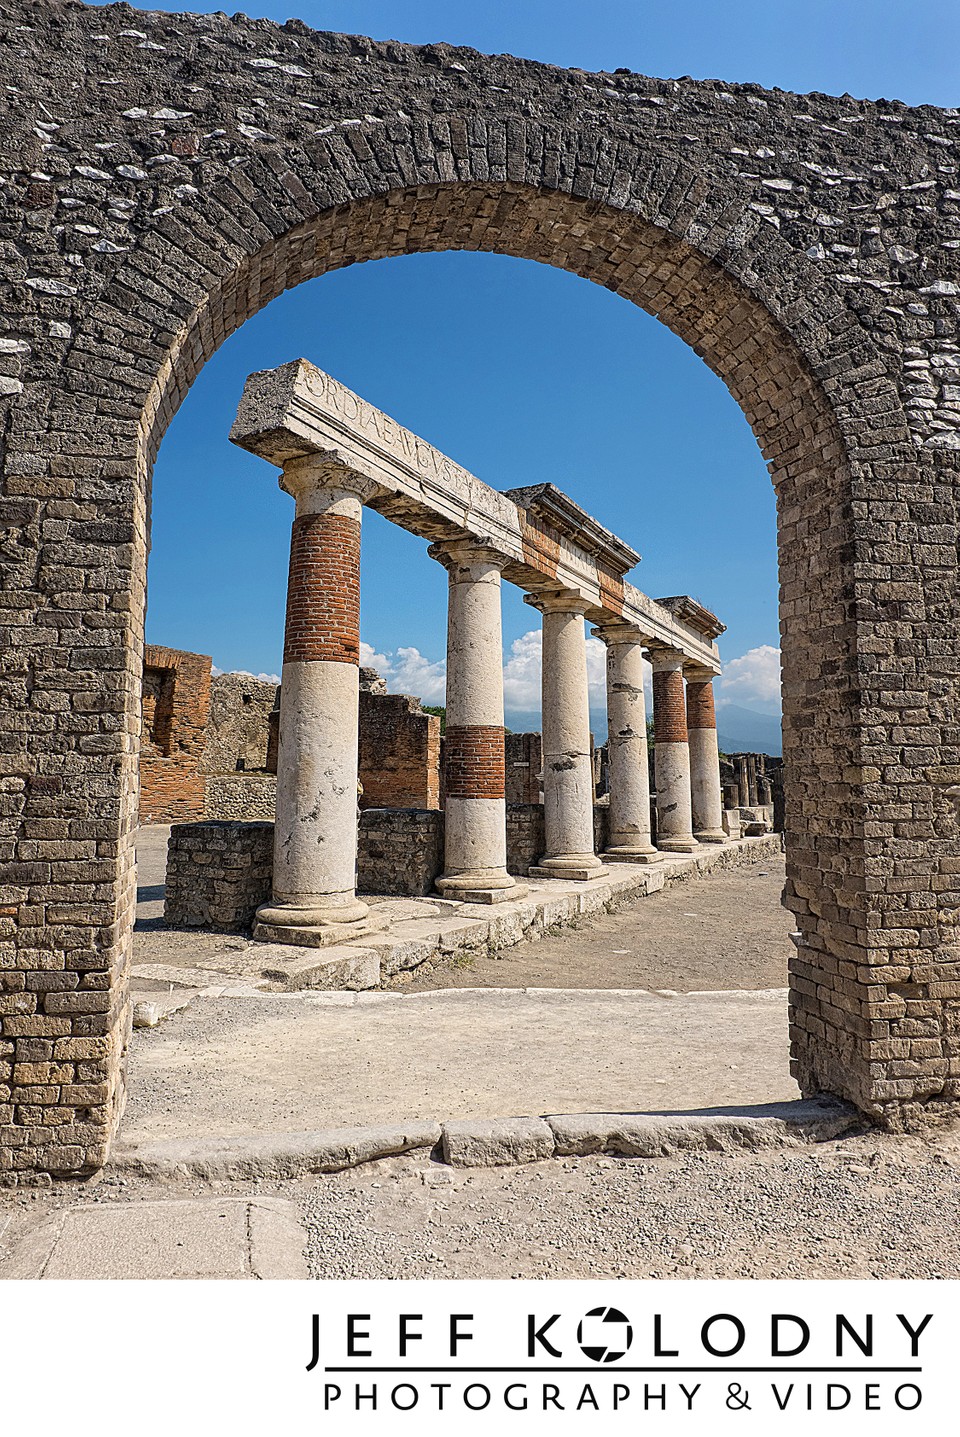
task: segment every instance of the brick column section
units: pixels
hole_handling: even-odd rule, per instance
[[[550,594],[526,595],[525,600],[543,613],[542,676],[543,792],[546,851],[538,866],[530,869],[530,876],[584,880],[600,876],[605,870],[594,852],[593,806],[595,793],[589,715],[585,638],[583,616],[588,603],[573,591],[563,590]]]
[[[713,687],[714,674],[710,670],[699,667],[690,667],[685,670],[687,720],[691,791],[692,823],[695,838],[702,843],[722,843],[727,840],[723,827],[723,808]]]
[[[313,458],[296,460],[285,467],[280,485],[297,499],[291,546],[277,757],[277,797],[272,900],[258,909],[255,939],[319,947],[362,934],[374,927],[367,905],[356,898],[360,544],[362,501],[370,485],[344,468]]]
[[[446,897],[466,902],[493,903],[521,897],[527,891],[507,873],[501,617],[500,591],[502,558],[473,541],[432,544],[428,552],[449,571],[445,745],[444,750],[444,874],[436,880],[436,889]]]
[[[699,845],[693,835],[689,747],[685,711],[682,654],[669,649],[658,649],[652,652],[654,717],[656,801],[658,826],[657,847],[666,852],[695,852]]]
[[[605,860],[645,863],[660,861],[661,856],[651,841],[649,766],[643,674],[643,636],[629,624],[609,624],[593,630],[594,635],[602,639],[607,649],[607,683],[609,806],[608,846],[604,853]]]

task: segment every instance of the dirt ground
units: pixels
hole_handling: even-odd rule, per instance
[[[667,1159],[572,1158],[499,1169],[455,1170],[419,1157],[388,1159],[343,1173],[288,1182],[149,1182],[108,1174],[88,1182],[57,1184],[52,1192],[0,1192],[0,1263],[43,1220],[76,1201],[118,1204],[176,1198],[234,1195],[287,1198],[299,1206],[311,1274],[319,1279],[543,1278],[960,1279],[960,1131],[937,1132],[926,1140],[868,1134],[811,1147],[738,1154],[691,1153]]]
[[[786,875],[782,856],[677,884],[611,913],[597,915],[542,940],[521,943],[494,955],[425,965],[384,985],[409,990],[464,987],[644,988],[684,992],[724,989],[766,989],[787,987],[787,958],[792,949],[788,936],[796,924],[780,901]]]

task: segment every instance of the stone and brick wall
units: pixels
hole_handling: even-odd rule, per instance
[[[149,644],[144,651],[142,701],[142,726],[140,768],[140,822],[163,823],[204,817],[206,786],[202,762],[210,706],[211,662],[209,657]]]
[[[0,71],[16,93],[0,135],[4,199],[4,336],[0,353],[0,518],[9,537],[0,558],[8,601],[0,617],[4,673],[0,1022],[5,1064],[34,1042],[97,1042],[78,1097],[71,1071],[52,1089],[57,1122],[37,1122],[32,1082],[13,1080],[0,1125],[0,1164],[8,1170],[81,1171],[102,1164],[122,1105],[128,962],[133,920],[139,712],[151,465],[166,428],[203,364],[237,327],[288,288],[349,263],[452,247],[498,251],[574,271],[646,309],[702,355],[739,404],[757,436],[777,492],[783,669],[787,900],[801,936],[791,975],[793,1065],[803,1090],[836,1092],[888,1125],[937,1121],[960,1110],[959,824],[950,792],[960,781],[957,668],[960,651],[960,402],[960,120],[951,110],[705,81],[577,72],[440,44],[414,47],[222,14],[193,16],[47,0],[18,0],[0,12]],[[109,69],[114,85],[83,83]]]
[[[236,772],[275,772],[270,763],[271,720],[277,701],[278,685],[240,672],[217,674],[211,679],[209,715],[203,745],[202,768],[207,775],[224,775]]]

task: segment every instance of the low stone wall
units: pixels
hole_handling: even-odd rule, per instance
[[[200,928],[224,932],[240,932],[250,929],[256,908],[270,897],[273,861],[273,822],[207,822],[173,825],[168,846],[164,917],[169,927]]]
[[[208,776],[205,807],[203,815],[207,820],[221,820],[238,822],[273,821],[276,809],[277,780],[275,775],[263,772],[252,773],[234,772]]]
[[[425,896],[432,891],[434,880],[443,870],[444,814],[439,809],[365,809],[360,816],[358,839],[358,892],[394,896]]]
[[[274,823],[218,820],[174,825],[169,842],[164,916],[167,925],[237,933],[251,928],[255,909],[271,895]],[[422,897],[432,893],[434,881],[443,871],[444,812],[425,809],[366,809],[360,816],[358,842],[358,892],[397,897]],[[508,870],[523,877],[543,854],[543,805],[508,805],[507,814]],[[601,803],[595,807],[595,830],[599,853],[606,844],[608,808]]]

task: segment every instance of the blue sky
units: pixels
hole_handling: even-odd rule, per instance
[[[550,479],[642,552],[634,583],[652,595],[692,592],[726,621],[727,700],[768,711],[776,708],[777,599],[773,492],[756,443],[733,398],[699,359],[659,323],[609,292],[563,272],[502,256],[448,253],[404,257],[337,271],[279,298],[229,339],[203,370],[163,442],[155,473],[147,639],[211,654],[219,668],[279,672],[291,500],[277,491],[275,470],[229,445],[227,435],[246,374],[304,355],[499,489]],[[432,0],[250,3],[246,13],[281,20],[292,14],[317,27],[417,42],[440,39],[587,69],[627,68],[654,75],[753,81],[769,87],[951,105],[960,103],[960,3],[934,0],[700,0],[671,4],[603,0],[588,7],[568,0]],[[426,545],[368,512],[363,547],[363,637],[396,688],[442,698],[446,574],[424,554]],[[504,620],[508,708],[525,713],[536,687],[535,614],[505,585]],[[602,687],[595,652],[591,661],[597,698]]]

